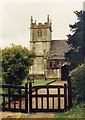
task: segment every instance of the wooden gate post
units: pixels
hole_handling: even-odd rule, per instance
[[[68,85],[64,84],[64,108],[65,112],[67,108],[67,86]]]
[[[33,83],[29,82],[29,111],[31,114],[32,110],[32,84]]]
[[[72,93],[71,84],[71,80],[69,76],[68,81],[68,108],[69,110],[72,106]]]
[[[28,83],[25,83],[25,113],[28,113]]]

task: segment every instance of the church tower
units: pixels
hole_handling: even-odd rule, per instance
[[[31,68],[29,72],[30,75],[34,75],[35,78],[40,78],[45,77],[45,61],[44,57],[47,52],[50,51],[50,46],[52,38],[52,34],[51,21],[49,18],[49,14],[47,17],[47,22],[43,23],[45,24],[40,23],[36,24],[36,19],[34,23],[33,21],[33,17],[31,15],[31,19],[30,32],[30,50],[33,50],[36,56],[34,60],[34,64]]]

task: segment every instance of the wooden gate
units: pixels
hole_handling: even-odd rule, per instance
[[[2,105],[1,103],[0,108],[3,110],[1,111],[6,111],[19,112],[23,112],[27,113],[28,111],[28,85],[26,82],[25,86],[15,85],[8,84],[4,85],[3,84],[1,85],[0,83],[0,88],[2,88],[2,93],[4,88],[5,90],[5,92],[0,94],[0,98],[2,99]],[[14,91],[18,90],[17,91],[17,92]]]
[[[43,85],[39,86],[32,86],[32,83],[29,83],[29,112],[61,112],[66,111],[69,105],[68,103],[70,98],[69,96],[69,100],[67,96],[71,94],[68,94],[68,90],[69,91],[67,86],[65,83],[63,87],[63,85],[47,85],[41,86]],[[44,93],[38,92],[42,89],[45,89],[46,92]],[[55,91],[51,93],[50,91],[53,90]],[[34,92],[31,91],[34,90]],[[56,93],[54,92],[57,91]]]

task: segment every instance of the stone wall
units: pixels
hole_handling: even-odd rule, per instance
[[[43,57],[36,57],[34,60],[34,65],[31,67],[30,74],[44,74],[44,61]]]
[[[49,78],[54,79],[61,79],[61,69],[47,69],[45,75],[46,73],[46,78],[51,79]]]

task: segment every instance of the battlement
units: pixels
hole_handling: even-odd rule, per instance
[[[49,14],[47,17],[47,22],[41,23],[39,23],[37,24],[35,19],[35,22],[33,22],[33,17],[31,15],[31,21],[30,24],[31,22],[30,27],[32,29],[36,28],[34,29],[43,28],[51,28],[51,24],[52,25],[50,18],[49,20]]]

